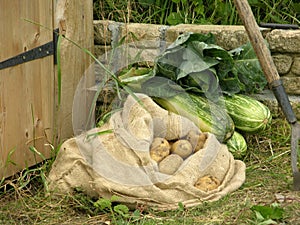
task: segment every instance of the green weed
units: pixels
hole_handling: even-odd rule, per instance
[[[276,203],[274,203],[270,205],[272,206],[259,205],[255,205],[251,207],[251,210],[254,212],[255,216],[253,220],[249,222],[251,222],[251,224],[260,225],[277,224],[277,220],[278,222],[283,219],[284,210]]]
[[[140,0],[133,1],[111,0],[106,1],[94,0],[94,19],[108,20],[112,20],[120,22],[128,22],[162,24],[174,25],[182,23],[187,24],[211,24],[232,25],[241,24],[241,22],[234,6],[233,0],[209,0],[205,1],[201,0]],[[299,13],[300,11],[300,3],[290,0],[277,1],[275,0],[249,0],[249,4],[251,5],[254,15],[258,22],[273,23],[283,23],[300,24],[300,19]]]

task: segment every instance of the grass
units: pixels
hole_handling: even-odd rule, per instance
[[[273,120],[272,126],[261,134],[245,135],[249,150],[244,160],[247,166],[246,181],[240,189],[215,202],[207,202],[198,207],[186,209],[179,205],[177,210],[161,212],[139,208],[134,211],[118,211],[113,207],[117,205],[106,206],[108,199],[105,204],[94,204],[99,200],[89,198],[78,190],[75,195],[63,195],[53,199],[47,194],[45,181],[41,177],[41,171],[49,171],[52,162],[47,161],[34,168],[30,168],[12,178],[3,181],[0,185],[0,224],[7,224],[121,224],[188,224],[267,224],[267,218],[261,219],[250,207],[255,206],[270,206],[276,202],[283,211],[282,217],[276,221],[283,224],[300,224],[300,193],[292,190],[292,180],[290,162],[290,128],[285,120],[278,118]]]
[[[233,0],[157,0],[138,0],[134,1],[110,0],[104,1],[98,0],[94,0],[94,19],[105,19],[128,23],[129,22],[176,25],[181,23],[188,24],[211,24],[232,25],[241,24],[241,22],[235,8]],[[277,1],[273,0],[264,0],[260,1],[256,0],[249,0],[254,15],[258,22],[273,23],[285,23],[300,24],[300,3],[296,3],[296,1],[288,0]]]

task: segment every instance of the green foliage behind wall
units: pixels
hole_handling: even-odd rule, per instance
[[[203,24],[226,25],[234,25],[241,24],[240,20],[234,5],[233,0],[137,0],[133,1],[117,0],[94,0],[94,19],[104,19],[113,20],[119,22],[125,22],[146,23],[159,24],[174,25],[182,23],[189,24]],[[300,24],[300,2],[293,0],[248,0],[253,12],[258,22],[275,23]]]

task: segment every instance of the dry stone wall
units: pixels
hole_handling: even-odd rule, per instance
[[[96,56],[104,55],[117,45],[122,41],[132,42],[136,43],[135,47],[142,49],[148,49],[148,53],[152,51],[154,56],[163,50],[168,43],[172,43],[179,35],[186,32],[205,33],[213,33],[216,38],[217,44],[227,50],[233,49],[247,42],[248,38],[244,26],[198,25],[190,25],[184,24],[173,26],[142,24],[131,23],[131,24],[120,23],[104,20],[106,21],[94,21],[95,52]],[[262,33],[269,45],[273,59],[286,90],[290,97],[294,110],[300,119],[300,34],[300,30],[278,30],[262,29]],[[271,93],[257,96],[265,101],[269,104],[273,111],[280,113],[280,110],[274,102],[270,103],[274,98]]]
[[[293,94],[300,95],[300,30],[273,30],[267,35],[266,40],[268,41],[270,49],[272,53],[273,59],[279,73],[289,94]]]

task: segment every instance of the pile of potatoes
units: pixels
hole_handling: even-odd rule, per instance
[[[190,131],[187,136],[181,139],[169,141],[164,138],[158,137],[154,138],[150,148],[150,155],[152,159],[158,163],[158,167],[160,172],[166,174],[171,175],[175,173],[181,165],[186,158],[202,149],[203,148],[207,138],[207,133],[198,133],[195,131]],[[207,175],[198,179],[194,186],[201,190],[205,191],[209,191],[214,189],[219,186],[220,182],[215,178],[209,175]]]
[[[152,159],[158,163],[159,171],[163,173],[171,175],[174,174],[186,158],[203,148],[205,142],[207,138],[207,133],[197,133],[194,131],[190,131],[187,136],[181,139],[169,141],[164,138],[160,137],[155,137],[150,147],[150,155]]]

